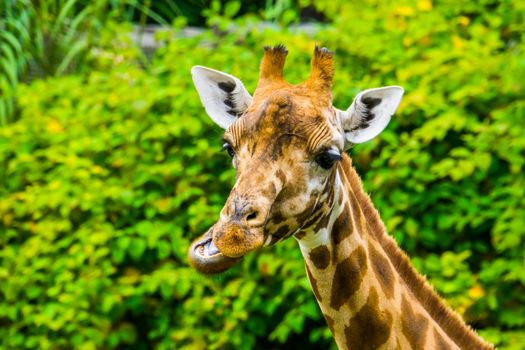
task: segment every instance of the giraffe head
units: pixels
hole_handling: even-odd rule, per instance
[[[192,243],[189,250],[189,261],[200,272],[211,274],[225,271],[246,254],[263,246],[272,245],[292,235],[311,230],[318,231],[325,224],[334,205],[334,186],[337,164],[345,151],[353,144],[367,141],[379,134],[386,126],[401,100],[403,89],[395,86],[366,90],[358,94],[346,112],[333,107],[331,91],[334,68],[333,53],[324,48],[315,48],[311,64],[310,77],[299,85],[292,85],[283,80],[283,69],[287,51],[283,46],[279,45],[272,48],[266,47],[260,68],[259,82],[252,98],[239,79],[230,75],[204,67],[196,66],[192,69],[193,80],[205,109],[214,122],[225,130],[223,148],[231,157],[237,173],[236,182],[220,214],[219,220],[207,232]]]

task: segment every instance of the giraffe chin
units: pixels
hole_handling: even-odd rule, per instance
[[[212,238],[213,226],[203,235],[192,242],[189,249],[188,256],[190,264],[198,271],[201,273],[210,275],[224,272],[236,263],[241,260],[242,257],[228,257],[221,253],[214,243]]]

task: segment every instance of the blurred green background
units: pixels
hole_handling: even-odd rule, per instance
[[[334,344],[306,280],[302,258],[294,239],[248,256],[229,272],[213,279],[202,277],[189,267],[185,255],[190,241],[214,223],[235,178],[228,157],[219,153],[221,132],[207,117],[191,81],[190,68],[198,63],[241,77],[250,92],[254,90],[263,46],[284,43],[290,52],[285,69],[286,79],[297,84],[309,74],[309,59],[315,43],[335,51],[334,105],[345,110],[359,90],[393,84],[405,86],[406,94],[396,116],[379,138],[351,150],[351,156],[387,227],[418,268],[455,309],[487,339],[503,349],[525,349],[525,45],[525,1],[380,0],[368,1],[265,0],[244,3],[233,1],[4,0],[0,4],[0,349],[334,349]],[[156,48],[141,49],[136,42],[144,39],[150,25],[162,26],[155,32]]]

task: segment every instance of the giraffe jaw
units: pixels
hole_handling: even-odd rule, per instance
[[[213,226],[205,234],[193,241],[190,246],[188,255],[190,264],[198,271],[204,274],[214,274],[226,271],[228,269],[241,259],[241,257],[228,257],[221,253],[214,243],[212,238]]]

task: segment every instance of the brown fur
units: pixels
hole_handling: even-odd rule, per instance
[[[364,248],[358,247],[349,257],[339,262],[336,267],[333,278],[331,295],[330,300],[330,307],[333,309],[338,310],[358,291],[360,286],[367,271],[367,257]]]
[[[369,294],[366,304],[350,319],[348,326],[344,329],[346,341],[348,349],[371,350],[377,349],[383,345],[389,339],[392,328],[392,322],[393,318],[391,313],[385,310],[380,310],[378,300],[379,298],[376,290],[372,289]],[[424,349],[422,347],[414,349]]]
[[[322,245],[312,250],[309,255],[310,259],[318,269],[325,269],[329,266],[330,262],[330,253],[328,249],[325,245]]]
[[[380,282],[381,287],[386,297],[390,299],[394,298],[395,286],[395,275],[391,263],[382,253],[375,249],[373,244],[368,244],[368,251],[371,264],[373,269],[376,276]]]

